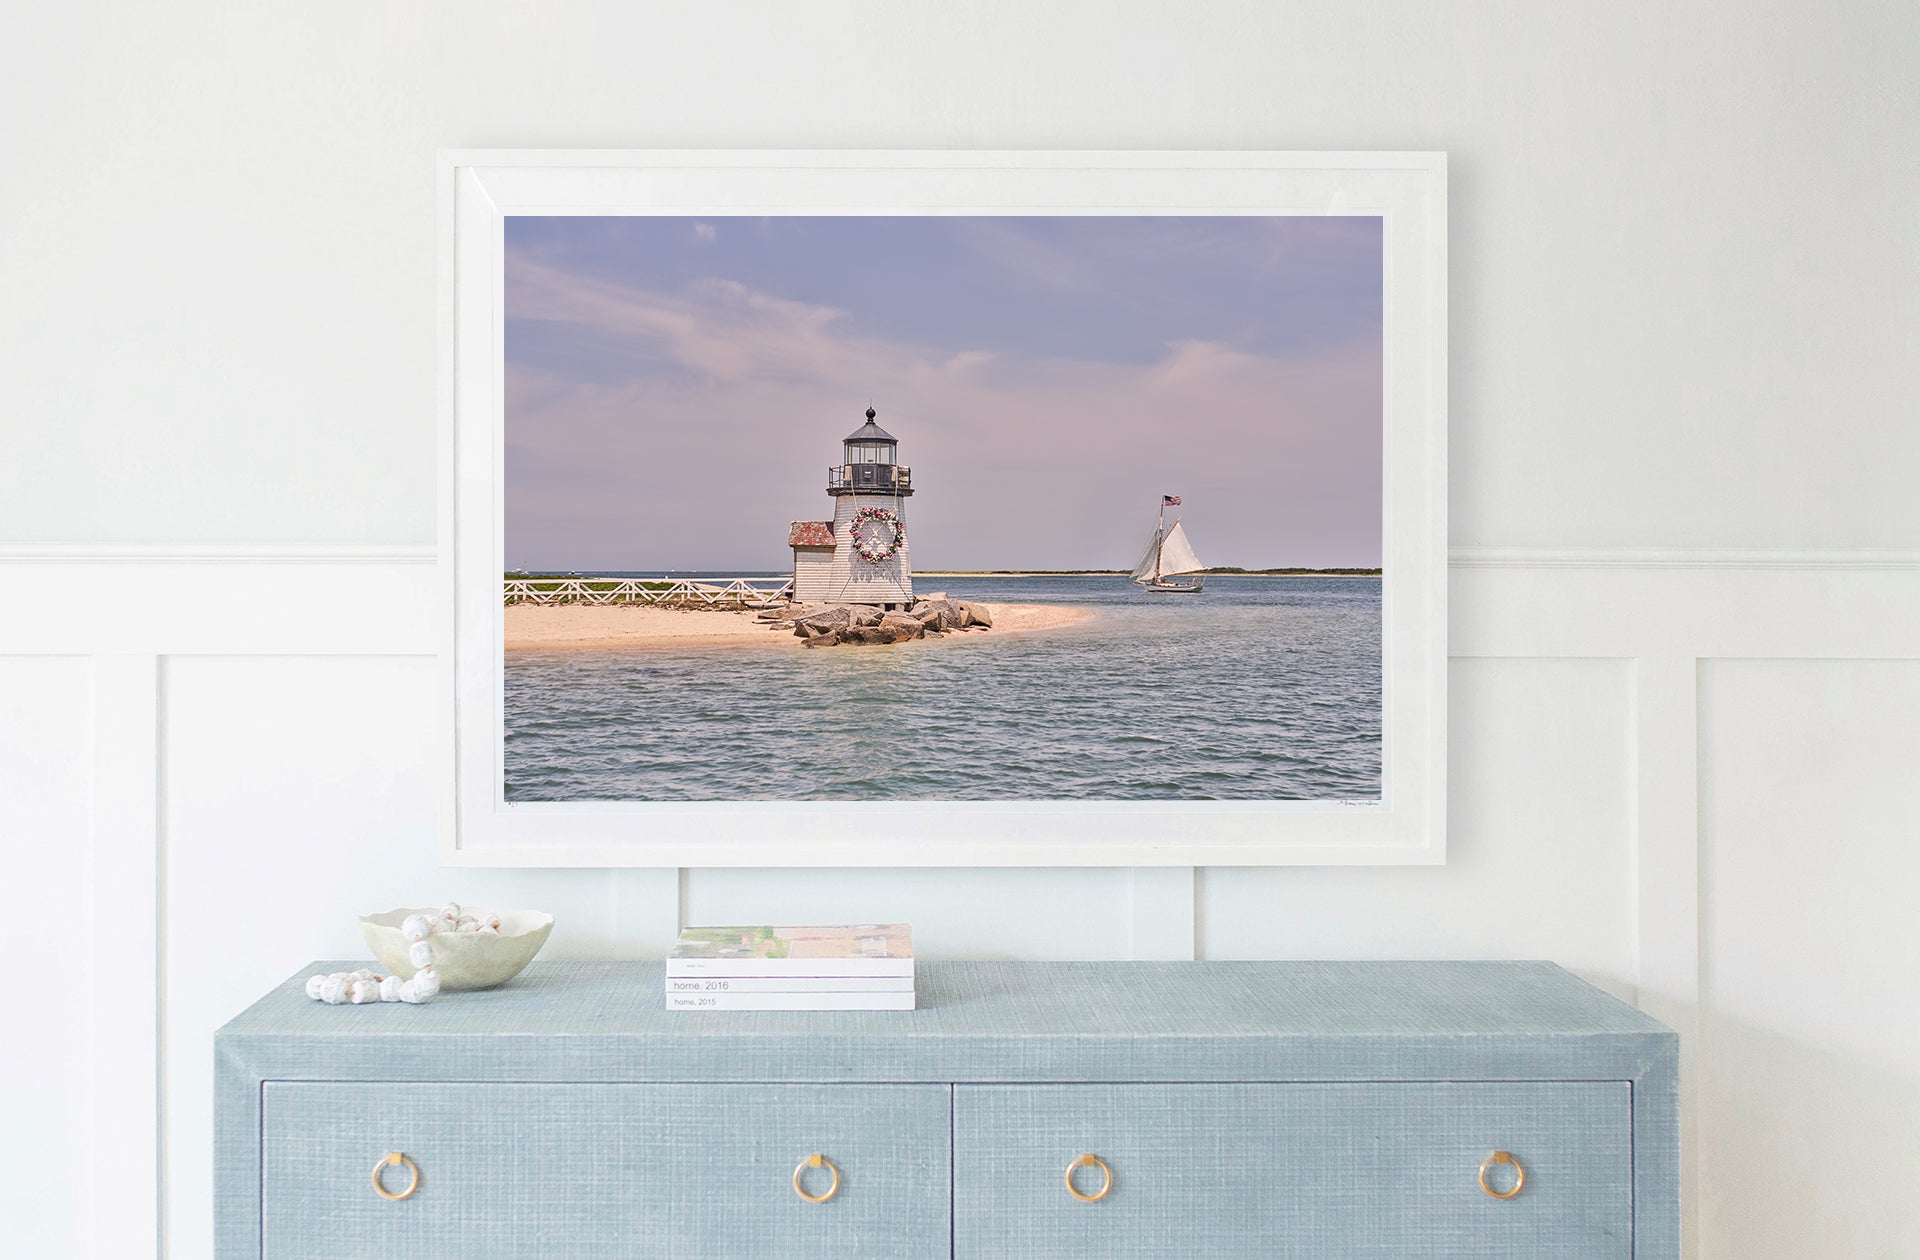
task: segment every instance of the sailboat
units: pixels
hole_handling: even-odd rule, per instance
[[[1164,511],[1170,500],[1176,506],[1180,500],[1172,496],[1163,496],[1156,528],[1145,554],[1130,576],[1130,581],[1148,591],[1164,593],[1198,593],[1203,589],[1205,565],[1194,551],[1178,518],[1170,531],[1164,525]],[[1184,581],[1174,580],[1183,575],[1194,575]]]

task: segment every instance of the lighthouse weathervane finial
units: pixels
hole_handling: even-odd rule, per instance
[[[865,417],[870,422],[875,421],[877,413],[871,403],[866,410]]]

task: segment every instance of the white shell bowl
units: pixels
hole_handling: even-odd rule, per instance
[[[526,910],[493,910],[469,906],[463,912],[484,920],[494,914],[500,918],[499,934],[435,932],[428,937],[434,967],[444,991],[465,991],[491,988],[513,978],[541,951],[556,921],[550,913]],[[399,930],[406,917],[417,913],[436,919],[439,908],[401,908],[358,918],[367,945],[387,971],[403,980],[411,979],[416,969],[408,959],[409,943]]]

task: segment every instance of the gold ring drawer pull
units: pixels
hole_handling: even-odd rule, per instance
[[[1525,1183],[1526,1176],[1524,1168],[1514,1156],[1504,1150],[1495,1150],[1479,1168],[1478,1179],[1481,1190],[1490,1197],[1501,1200],[1512,1199],[1520,1193]],[[1510,1189],[1503,1191],[1494,1190],[1488,1183],[1488,1172],[1497,1164],[1511,1165],[1514,1171],[1514,1180]]]
[[[793,1189],[798,1196],[809,1203],[825,1203],[836,1195],[840,1187],[840,1179],[837,1167],[821,1154],[815,1153],[806,1157],[795,1167],[792,1178]],[[824,1167],[831,1173],[831,1183],[825,1192],[817,1195],[809,1193],[802,1185],[802,1174],[806,1169]]]
[[[404,1200],[413,1195],[419,1186],[420,1172],[418,1165],[403,1153],[395,1151],[389,1153],[373,1166],[372,1183],[374,1189],[382,1198],[392,1201]],[[385,1168],[403,1166],[409,1170],[410,1178],[404,1189],[397,1192],[387,1189],[382,1180],[382,1173]]]
[[[1074,1198],[1084,1202],[1094,1202],[1106,1197],[1112,1188],[1113,1180],[1112,1171],[1106,1163],[1094,1154],[1087,1153],[1081,1155],[1068,1165],[1064,1177],[1066,1188]],[[1103,1175],[1103,1183],[1097,1192],[1089,1194],[1083,1192],[1074,1184],[1074,1172],[1080,1167],[1098,1167]]]

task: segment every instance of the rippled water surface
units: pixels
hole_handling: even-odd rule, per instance
[[[1116,577],[1089,578],[919,578],[916,587],[989,602],[1056,603],[1089,608],[1095,619],[1066,629],[1017,634],[973,634],[899,646],[853,646],[801,652],[745,647],[509,653],[506,665],[506,797],[512,801],[816,799],[1377,799],[1381,788],[1381,599],[1378,579],[1210,578],[1200,595],[1147,595]]]

